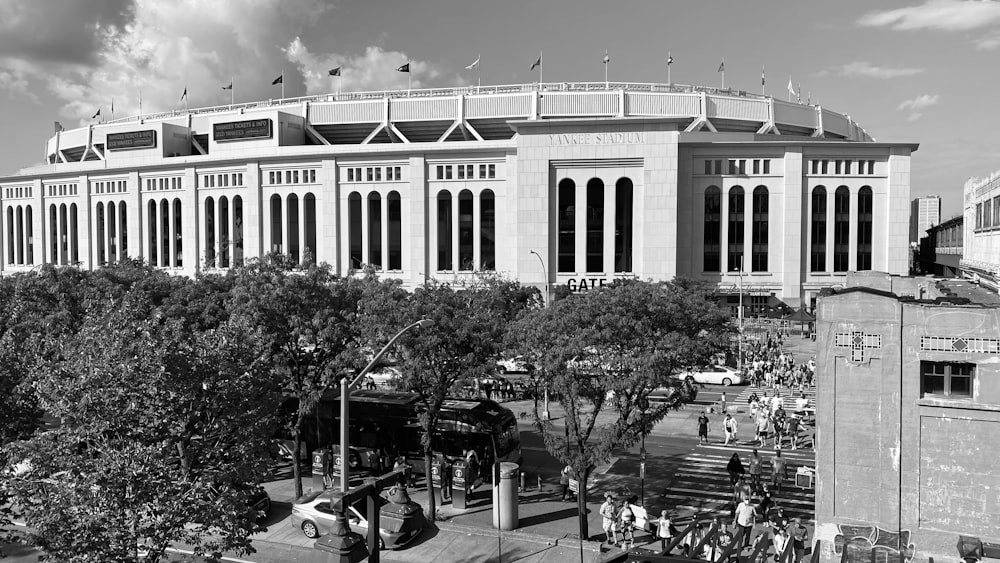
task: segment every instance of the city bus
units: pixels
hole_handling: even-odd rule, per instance
[[[378,390],[351,391],[349,420],[350,464],[352,472],[376,472],[391,469],[395,456],[403,456],[416,474],[426,474],[421,438],[423,431],[419,418],[422,408],[418,393]],[[472,449],[478,454],[481,476],[488,477],[490,466],[497,461],[521,462],[520,434],[513,412],[491,400],[471,399],[446,399],[443,403],[432,444],[433,453],[453,460],[463,458],[466,451]],[[307,418],[307,427],[315,419],[316,429],[303,428],[304,437],[312,448],[337,446],[340,442],[340,398],[337,390],[326,394],[319,402],[314,415]]]

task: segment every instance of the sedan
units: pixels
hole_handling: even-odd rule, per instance
[[[331,496],[329,492],[325,493],[313,492],[297,499],[292,506],[291,520],[293,525],[301,529],[308,538],[316,538],[329,532],[335,521],[337,515],[330,507]],[[404,521],[385,514],[379,514],[379,549],[396,549],[404,546],[419,536],[424,526],[423,515]],[[361,499],[348,508],[346,513],[349,525],[352,530],[366,537],[370,522],[367,517],[367,499]],[[380,507],[388,502],[384,498],[379,497]]]
[[[704,384],[719,384],[726,386],[745,383],[743,377],[736,369],[727,366],[719,365],[707,366],[700,369],[694,369],[679,373],[674,375],[675,378],[682,379],[686,381]]]

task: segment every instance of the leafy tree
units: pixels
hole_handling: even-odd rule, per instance
[[[233,273],[235,280],[227,308],[232,315],[244,318],[252,325],[261,327],[268,341],[268,361],[281,378],[281,390],[298,405],[284,422],[284,426],[293,439],[295,453],[293,467],[296,496],[302,495],[302,480],[297,453],[302,448],[304,423],[317,404],[323,393],[360,363],[359,345],[360,329],[356,321],[362,298],[379,283],[372,277],[344,278],[334,275],[327,264],[307,266],[299,271],[298,264],[281,255],[270,255],[262,260],[254,260]]]
[[[421,319],[432,319],[433,325],[406,332],[399,340],[402,378],[401,387],[419,394],[420,422],[423,432],[421,441],[426,469],[432,465],[432,445],[444,400],[458,391],[464,382],[494,373],[507,325],[525,309],[539,306],[541,302],[538,291],[532,288],[523,288],[518,283],[494,277],[479,277],[467,287],[456,289],[438,282],[431,282],[408,295],[400,291],[366,303],[366,313],[379,335],[375,340],[386,341],[402,327]],[[436,511],[434,495],[429,495],[428,515],[433,521]]]
[[[557,429],[551,421],[541,419],[536,404],[535,419],[550,455],[573,468],[581,486],[578,496],[581,539],[589,536],[586,515],[586,484],[595,466],[608,461],[616,448],[629,448],[672,408],[664,403],[645,410],[650,392],[661,387],[679,387],[683,383],[669,377],[687,367],[702,363],[728,342],[728,314],[712,300],[708,286],[681,279],[662,283],[626,281],[559,300],[547,308],[532,311],[513,324],[507,339],[538,367],[549,390],[555,393],[565,412],[564,428]]]
[[[257,329],[236,319],[209,331],[194,331],[151,304],[148,294],[133,288],[106,311],[89,315],[77,335],[52,344],[61,353],[34,370],[35,387],[43,407],[62,421],[61,426],[4,448],[10,477],[0,487],[0,496],[8,496],[31,529],[32,540],[56,560],[70,562],[157,562],[169,545],[182,541],[206,559],[219,562],[222,552],[251,553],[250,534],[257,530],[256,515],[245,501],[266,472],[278,395],[268,367],[263,337]]]

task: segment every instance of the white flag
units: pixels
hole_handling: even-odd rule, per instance
[[[788,92],[792,95],[796,95],[796,93],[791,78],[789,78],[789,81],[787,87]]]
[[[480,62],[481,56],[477,56],[477,58],[474,62],[464,68],[468,69],[466,70],[471,70],[477,68]]]

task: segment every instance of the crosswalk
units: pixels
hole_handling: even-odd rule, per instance
[[[661,494],[661,500],[677,514],[711,513],[729,519],[733,491],[726,468],[732,453],[737,452],[746,468],[753,449],[752,446],[703,445],[689,453],[675,470]],[[782,507],[787,518],[799,517],[806,521],[814,520],[814,488],[799,488],[795,482],[795,474],[800,466],[815,468],[815,457],[813,451],[801,450],[783,450],[781,455],[787,459],[787,479],[783,482],[780,492],[771,491],[776,505]],[[769,485],[771,481],[770,459],[774,456],[773,450],[760,448],[759,452],[763,460],[762,482]],[[753,502],[760,501],[759,497],[755,496]]]
[[[735,399],[733,404],[741,408],[747,408],[748,401],[752,393],[756,393],[759,398],[763,398],[766,392],[772,398],[775,394],[774,388],[766,387],[746,386]],[[796,403],[799,393],[797,389],[781,388],[778,393],[782,400],[782,406],[785,411],[790,413],[796,411]],[[815,408],[816,404],[816,387],[807,387],[804,391],[804,397],[807,399],[809,408]]]

